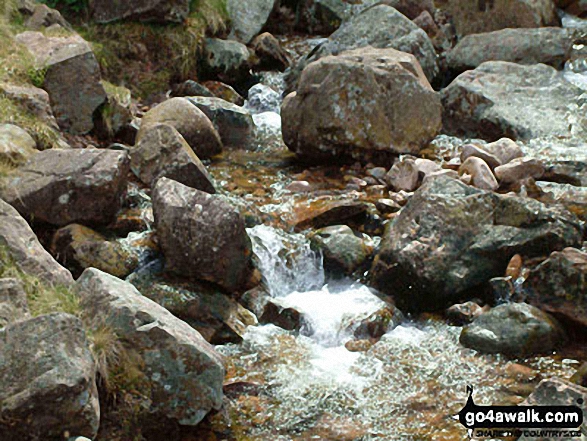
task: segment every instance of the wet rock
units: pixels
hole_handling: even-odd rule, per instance
[[[192,104],[185,98],[178,97],[167,100],[153,108],[143,116],[141,127],[137,136],[137,142],[139,142],[149,126],[160,123],[164,124],[168,124],[175,128],[182,136],[199,158],[205,159],[220,153],[222,150],[222,142],[218,133],[209,119],[202,111]]]
[[[55,313],[11,324],[0,330],[0,403],[0,439],[62,439],[66,433],[86,436],[94,440],[98,430],[100,415],[97,390],[95,382],[95,366],[82,323],[78,318],[64,313]]]
[[[473,144],[467,144],[462,147],[460,157],[461,163],[465,163],[468,158],[473,157],[482,159],[491,170],[493,170],[502,164],[501,160],[494,155],[488,152],[481,147]]]
[[[213,282],[232,292],[246,290],[252,276],[252,256],[251,243],[245,229],[244,220],[234,208],[220,198],[188,187],[166,178],[159,180],[153,191],[153,207],[157,232],[162,250],[166,260],[166,270],[183,277],[188,277]]]
[[[416,60],[412,55],[391,49],[363,48],[336,56],[326,57],[309,65],[302,74],[298,91],[287,96],[282,106],[283,140],[291,150],[303,157],[315,159],[325,159],[351,157],[367,162],[372,157],[402,153],[417,153],[440,131],[441,109],[438,96],[426,79]]]
[[[494,277],[503,275],[510,258],[517,253],[533,258],[554,249],[560,250],[580,243],[583,228],[576,217],[561,207],[545,205],[533,199],[502,195],[474,188],[447,177],[438,177],[426,182],[410,199],[393,223],[388,226],[382,240],[380,253],[376,257],[371,273],[371,280],[378,289],[395,297],[397,306],[404,310],[436,310],[474,293],[476,289]]]
[[[112,139],[133,121],[133,111],[132,106],[131,91],[125,87],[115,86],[107,82],[103,82],[107,95],[106,101],[99,110],[97,115],[94,120],[96,133],[99,137],[107,139]]]
[[[541,161],[533,158],[519,158],[513,160],[507,164],[500,166],[495,169],[495,174],[501,183],[506,184],[512,184],[528,178],[540,179],[545,174],[545,166]]]
[[[232,85],[236,85],[248,79],[250,75],[251,61],[251,55],[248,48],[243,44],[236,41],[227,40],[223,40],[215,38],[207,38],[205,41],[204,54],[202,62],[203,75],[209,78],[213,78]]]
[[[27,296],[21,281],[15,278],[2,278],[0,281],[0,329],[10,323],[30,318],[30,314],[27,300]]]
[[[210,176],[205,167],[189,145],[175,128],[167,124],[153,124],[144,129],[140,140],[131,151],[131,169],[142,182],[149,186],[154,186],[157,180],[163,177],[169,178],[188,186],[212,194],[216,192]]]
[[[127,177],[129,170],[129,159],[125,152],[109,150],[91,149],[81,150],[48,150],[36,153],[27,163],[4,180],[4,187],[0,192],[4,200],[12,205],[25,217],[58,226],[63,226],[74,222],[94,224],[106,224],[112,221],[120,208],[126,191]]]
[[[435,51],[432,43],[424,31],[393,7],[383,4],[379,4],[366,10],[347,21],[322,44],[304,58],[300,60],[288,78],[290,90],[296,90],[299,77],[307,65],[323,57],[338,54],[342,52],[371,46],[375,48],[391,48],[414,55],[422,67],[424,73],[430,82],[438,73],[438,69]]]
[[[419,170],[414,159],[408,158],[396,162],[384,178],[387,184],[395,191],[404,191],[411,192],[417,189],[419,182]]]
[[[446,317],[448,321],[451,325],[460,326],[468,324],[472,322],[479,316],[485,312],[483,308],[473,301],[469,301],[461,304],[456,304],[452,306],[446,310]]]
[[[51,252],[61,264],[70,270],[76,280],[85,269],[93,267],[120,278],[124,278],[136,269],[139,263],[137,255],[117,241],[109,241],[103,236],[90,228],[77,224],[72,224],[58,230],[54,235],[51,245]]]
[[[472,156],[465,160],[459,169],[459,176],[467,175],[471,177],[471,185],[481,189],[493,191],[497,189],[499,185],[491,169],[484,160],[478,157]]]
[[[264,303],[259,320],[263,324],[271,323],[285,330],[292,331],[299,331],[307,326],[303,318],[303,314],[296,309],[283,304],[282,303],[279,298],[274,298],[268,297]]]
[[[583,326],[587,326],[587,253],[575,248],[567,248],[559,252],[553,252],[547,260],[531,271],[523,286],[524,293],[523,297],[527,302],[543,309],[552,314]]]
[[[194,96],[203,97],[213,97],[215,96],[208,88],[203,85],[192,80],[187,80],[184,82],[176,85],[172,88],[170,96],[175,97],[190,97]]]
[[[0,199],[0,264],[5,265],[13,262],[20,270],[29,275],[37,277],[44,282],[55,285],[68,285],[74,282],[70,272],[57,263],[53,258],[42,246],[28,224],[18,213],[14,208]]]
[[[203,85],[211,91],[213,95],[226,101],[230,102],[239,106],[243,106],[245,103],[245,99],[232,87],[228,85],[218,81],[206,81]]]
[[[507,302],[511,301],[515,292],[514,280],[510,275],[505,277],[500,277],[492,278],[489,282],[491,289],[493,293],[493,297],[498,301],[503,302]]]
[[[504,137],[515,139],[527,139],[545,136],[568,136],[585,131],[581,123],[573,125],[569,122],[575,117],[570,107],[577,102],[583,91],[562,78],[554,68],[540,64],[527,66],[506,62],[497,61],[484,63],[474,70],[463,73],[441,92],[444,109],[443,121],[445,129],[448,133],[472,137],[480,137],[491,141]]]
[[[280,94],[268,86],[261,84],[257,84],[249,90],[246,106],[249,109],[254,113],[273,112],[280,113],[281,102],[281,98]]]
[[[54,25],[58,25],[65,29],[71,30],[71,27],[58,10],[51,8],[44,4],[36,4],[32,13],[32,14],[25,22],[25,26],[29,29],[36,31],[42,30]]]
[[[365,264],[374,251],[374,245],[368,236],[357,234],[349,227],[345,225],[340,225],[323,228],[313,233],[310,237],[312,248],[322,254],[324,258],[324,266],[326,270],[334,274],[341,273],[349,275],[353,273]]]
[[[283,72],[288,68],[291,62],[290,56],[277,39],[271,34],[266,32],[256,37],[252,42],[251,46],[259,60],[255,67],[259,70],[277,70]]]
[[[353,331],[353,336],[357,339],[371,339],[378,340],[385,334],[396,328],[405,319],[402,313],[394,305],[387,305],[380,309],[361,321],[356,328],[352,325]]]
[[[513,160],[524,156],[522,149],[512,140],[508,138],[503,138],[491,143],[485,144],[482,149],[486,152],[495,157],[500,161],[501,165],[507,164]]]
[[[508,28],[537,28],[547,26],[555,26],[559,24],[553,0],[539,0],[530,2],[523,0],[497,0],[493,2],[480,3],[467,0],[449,0],[442,6],[451,17],[453,23],[459,36],[493,31]]]
[[[17,126],[10,124],[0,124],[0,162],[16,165],[19,165],[25,162],[36,152],[36,142],[26,131]]]
[[[100,68],[91,47],[83,38],[76,34],[65,37],[46,37],[42,33],[28,31],[17,35],[16,40],[25,46],[32,55],[37,68],[45,71],[43,86],[50,96],[52,110],[60,127],[74,134],[86,134],[94,128],[93,117],[95,110],[106,101],[106,93],[101,83]]]
[[[247,44],[260,32],[267,22],[272,11],[276,4],[276,0],[250,0],[246,2],[239,0],[227,0],[227,10],[232,26],[232,30],[229,38],[235,39],[245,44]]]
[[[522,358],[538,354],[547,354],[559,347],[565,339],[564,332],[556,320],[540,310],[525,303],[513,303],[500,305],[481,315],[471,324],[463,329],[460,338],[460,343],[467,347],[471,348],[483,353],[499,353],[513,357]]]
[[[252,139],[255,126],[251,114],[246,109],[216,97],[189,97],[188,100],[197,107],[212,121],[220,136],[224,146],[235,148],[243,148],[248,146]]]
[[[44,122],[52,128],[58,129],[58,125],[53,114],[48,93],[42,89],[28,85],[24,86],[6,83],[0,83],[0,94],[19,104],[37,118]]]
[[[362,339],[364,340],[351,340],[345,343],[345,348],[350,352],[367,352],[372,347],[374,343],[367,339]]]
[[[474,69],[486,61],[505,61],[523,64],[536,64],[540,63],[547,64],[560,69],[569,58],[574,39],[571,33],[566,29],[554,27],[550,28],[526,29],[505,29],[497,31],[466,36],[447,54],[447,62],[450,69],[459,73],[470,69]]]
[[[256,316],[247,310],[233,299],[212,286],[196,283],[184,283],[168,281],[163,278],[151,274],[143,276],[135,274],[129,280],[142,294],[165,308],[175,316],[184,321],[199,332],[210,344],[241,343],[247,326],[254,326],[258,324]]]
[[[584,417],[587,413],[587,388],[580,386],[558,378],[550,378],[541,381],[534,391],[522,404],[532,406],[578,406],[583,412]],[[529,437],[522,435],[518,441],[527,441],[536,440],[536,437]],[[584,434],[587,427],[587,422],[584,421],[580,429]],[[540,438],[541,441],[548,441],[549,439]]]
[[[320,228],[335,225],[345,224],[347,222],[355,220],[360,217],[362,217],[366,214],[368,207],[364,202],[350,200],[328,201],[321,200],[311,204],[309,208],[303,211],[299,216],[295,225],[296,229],[301,230],[309,228]]]
[[[195,426],[213,409],[218,410],[222,404],[222,387],[224,372],[222,357],[203,338],[197,331],[154,302],[143,296],[130,284],[95,269],[87,269],[75,284],[81,300],[81,305],[86,314],[94,317],[112,328],[125,344],[127,349],[135,352],[140,358],[143,365],[143,380],[149,385],[140,391],[150,398],[149,412],[156,416],[188,426]]]
[[[183,23],[188,17],[190,10],[190,4],[189,0],[174,0],[170,1],[152,0],[133,0],[121,2],[116,0],[89,0],[89,7],[93,20],[99,23],[108,23],[121,20],[130,21],[136,20],[145,22],[168,23]]]
[[[313,189],[310,183],[306,181],[292,181],[285,189],[293,193],[302,193],[309,192]]]

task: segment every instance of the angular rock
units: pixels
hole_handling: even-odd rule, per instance
[[[414,159],[408,158],[395,163],[385,177],[385,182],[396,192],[402,191],[411,192],[417,189],[419,182],[420,172]]]
[[[0,439],[63,439],[66,433],[85,436],[94,439],[98,432],[100,413],[95,377],[95,365],[82,323],[78,318],[64,313],[55,313],[11,324],[0,330],[0,407]]]
[[[30,314],[27,300],[27,296],[21,281],[15,278],[2,278],[0,281],[0,329],[10,323],[30,318]]]
[[[497,189],[499,185],[491,169],[484,160],[478,157],[472,156],[465,160],[459,169],[459,176],[467,175],[471,177],[471,185],[481,189],[493,191]]]
[[[563,330],[556,320],[537,308],[524,303],[501,304],[475,319],[473,323],[464,328],[460,336],[460,344],[483,353],[498,353],[518,358],[541,354],[547,354],[558,348],[566,338]]]
[[[245,44],[247,44],[260,32],[267,22],[272,11],[276,4],[276,0],[249,0],[245,2],[241,0],[227,0],[227,10],[232,26],[232,30],[229,38],[235,39]]]
[[[395,306],[388,304],[361,321],[356,328],[354,325],[353,336],[357,339],[373,339],[378,340],[385,334],[396,328],[405,319],[402,313]]]
[[[492,141],[504,137],[521,140],[545,136],[563,136],[578,135],[587,131],[585,123],[571,124],[577,116],[571,106],[579,103],[579,98],[584,92],[562,78],[554,68],[540,64],[528,66],[505,62],[498,61],[484,63],[474,70],[463,73],[441,92],[444,109],[443,122],[446,133],[472,137],[479,137]]]
[[[89,7],[93,19],[99,23],[109,23],[115,21],[121,20],[163,23],[183,23],[188,17],[190,10],[190,0],[130,0],[121,2],[117,0],[89,0]]]
[[[120,242],[109,241],[103,236],[90,228],[77,224],[72,224],[58,230],[54,235],[51,245],[51,252],[61,264],[70,270],[76,280],[86,268],[93,267],[120,278],[124,278],[134,271],[139,265],[138,256],[129,248],[125,248]]]
[[[76,283],[84,312],[111,327],[126,345],[127,350],[133,350],[142,360],[144,379],[149,385],[142,392],[150,395],[150,411],[154,416],[177,422],[182,425],[195,426],[213,409],[217,410],[221,407],[223,398],[222,387],[224,372],[222,357],[203,338],[197,331],[154,302],[143,296],[130,284],[95,269],[87,269]]]
[[[251,46],[259,60],[255,67],[259,70],[278,70],[282,72],[288,68],[291,62],[290,56],[277,39],[271,34],[266,32],[256,37],[252,42]]]
[[[583,228],[576,217],[559,206],[548,206],[529,198],[501,195],[475,188],[448,177],[438,177],[426,182],[411,198],[395,220],[386,230],[382,240],[380,253],[376,256],[371,273],[371,281],[381,291],[394,296],[397,306],[404,310],[437,310],[463,299],[470,299],[478,295],[478,288],[494,277],[502,276],[512,256],[516,254],[533,257],[580,244]]]
[[[313,249],[320,252],[323,256],[325,269],[333,273],[341,273],[350,275],[366,263],[368,259],[373,253],[374,249],[374,245],[367,237],[355,234],[351,228],[345,225],[341,225],[323,228],[317,231],[310,236],[311,245]]]
[[[32,14],[25,22],[25,26],[29,29],[36,31],[43,30],[43,28],[48,28],[54,25],[58,25],[65,29],[71,30],[71,27],[58,10],[51,8],[44,4],[36,4]]]
[[[448,53],[447,58],[448,67],[452,70],[459,73],[470,69],[474,69],[486,61],[504,61],[523,64],[536,64],[541,63],[550,65],[558,69],[562,68],[565,62],[569,59],[574,39],[572,33],[567,29],[553,27],[551,28],[525,29],[505,29],[497,31],[466,36]]]
[[[131,169],[140,180],[147,185],[152,187],[160,178],[165,177],[174,180],[190,187],[210,193],[217,192],[205,167],[189,145],[175,128],[167,124],[153,124],[144,129],[140,140],[131,151]]]
[[[422,11],[417,17],[413,18],[413,22],[422,29],[423,29],[431,40],[432,44],[439,53],[448,51],[452,48],[452,44],[449,38],[449,34],[452,38],[452,33],[446,33],[446,25],[443,27],[439,26],[429,11]]]
[[[484,312],[483,308],[473,301],[471,301],[461,304],[457,304],[452,306],[446,310],[446,317],[449,323],[456,326],[462,326],[468,324],[472,322],[479,316]]]
[[[26,131],[17,126],[10,124],[0,124],[0,161],[4,163],[15,165],[19,165],[23,163],[36,153],[36,142]]]
[[[66,37],[46,37],[42,33],[27,31],[16,36],[16,40],[25,46],[35,59],[36,67],[45,71],[43,86],[50,96],[52,109],[60,127],[74,134],[86,134],[94,128],[93,118],[94,112],[106,99],[106,93],[101,83],[100,66],[90,46],[83,38],[76,34]]]
[[[270,112],[281,113],[281,104],[282,100],[280,94],[270,87],[262,84],[258,84],[249,89],[246,104],[246,108],[250,110],[252,113],[257,114],[265,112]]]
[[[441,108],[438,95],[430,86],[416,60],[412,55],[391,49],[364,48],[324,58],[309,65],[302,74],[298,91],[287,96],[282,106],[283,137],[286,144],[292,151],[305,158],[325,159],[350,157],[365,161],[400,153],[417,153],[440,132]]]
[[[243,106],[245,103],[245,99],[232,87],[228,85],[218,81],[206,81],[203,85],[215,96],[238,106]]]
[[[58,129],[58,125],[53,114],[48,93],[44,90],[33,86],[23,86],[6,83],[0,83],[0,94],[21,105],[33,115],[41,120],[54,129]]]
[[[194,96],[213,97],[214,95],[207,87],[192,80],[186,80],[185,82],[176,85],[172,88],[171,93],[171,97],[189,97]]]
[[[251,61],[251,54],[245,45],[236,41],[217,39],[219,38],[206,38],[205,43],[203,61],[201,68],[203,76],[214,79],[218,79],[223,82],[233,85],[237,85],[250,77]]]
[[[474,157],[482,159],[489,167],[493,170],[502,164],[501,160],[494,155],[490,153],[483,148],[473,144],[467,144],[462,147],[461,151],[460,160],[464,164],[469,157]]]
[[[328,35],[336,31],[344,21],[359,13],[368,7],[376,3],[376,0],[303,0],[298,2],[296,14],[296,28],[302,32],[311,34]]]
[[[504,165],[500,166],[495,169],[495,174],[501,183],[508,184],[512,184],[528,178],[540,179],[545,173],[545,166],[541,161],[533,158],[518,158]]]
[[[28,224],[18,213],[14,208],[0,199],[0,264],[14,263],[20,270],[27,274],[38,278],[43,282],[55,285],[68,285],[72,283],[73,279],[70,272],[57,263],[53,258],[42,246]]]
[[[550,0],[537,0],[533,1],[523,0],[499,0],[484,2],[469,0],[449,0],[444,3],[443,8],[451,17],[458,36],[488,32],[508,28],[534,28],[559,25],[554,2]]]
[[[167,100],[148,111],[143,118],[141,123],[141,127],[137,136],[137,142],[139,142],[149,126],[159,123],[168,124],[175,128],[183,137],[198,157],[202,159],[206,159],[222,152],[222,143],[219,135],[211,122],[204,113],[186,99],[177,97]]]
[[[337,201],[318,201],[312,204],[298,216],[296,223],[295,228],[299,230],[303,230],[309,228],[320,228],[335,225],[340,225],[366,215],[368,207],[364,202],[349,200],[339,200]]]
[[[574,248],[567,248],[562,251],[552,253],[548,259],[531,271],[523,286],[523,299],[529,303],[568,321],[587,327],[587,253]]]
[[[500,161],[500,165],[504,165],[508,163],[517,158],[520,158],[524,156],[522,149],[513,141],[507,138],[502,138],[492,143],[488,143],[481,148],[486,152],[495,157]]]
[[[109,139],[113,138],[132,122],[133,118],[131,91],[125,87],[115,86],[107,82],[103,82],[107,95],[107,99],[103,106],[99,109],[98,113],[94,121],[96,134],[102,138]]]
[[[121,206],[126,191],[127,177],[129,170],[129,159],[125,152],[120,151],[92,149],[82,150],[48,150],[36,153],[26,164],[14,172],[4,180],[4,187],[0,192],[4,200],[12,205],[25,217],[58,226],[63,226],[73,222],[96,224],[105,224],[111,222]]]
[[[439,163],[428,159],[422,158],[416,158],[415,163],[420,175],[422,178],[442,170],[442,168]]]
[[[254,124],[252,116],[246,109],[216,97],[189,97],[188,100],[197,107],[211,120],[218,132],[225,147],[240,148],[248,146],[252,139],[254,131]]]
[[[165,257],[167,270],[180,276],[198,279],[216,283],[230,292],[245,291],[253,274],[251,243],[245,229],[244,220],[234,208],[220,198],[188,187],[164,177],[158,181],[153,191],[153,207],[157,232],[162,250]]]

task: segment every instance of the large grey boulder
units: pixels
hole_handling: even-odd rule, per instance
[[[155,223],[161,248],[165,257],[167,270],[180,276],[213,282],[231,292],[246,290],[253,271],[251,242],[246,232],[244,220],[235,209],[221,198],[189,187],[164,177],[158,181],[152,193]]]
[[[38,239],[28,224],[13,207],[0,199],[0,252],[0,265],[14,264],[26,274],[37,277],[44,282],[55,285],[70,285],[73,281],[71,273],[54,260],[52,256],[43,248]]]
[[[290,73],[287,79],[290,91],[297,90],[297,83],[302,72],[307,65],[323,57],[338,54],[345,51],[371,46],[375,48],[391,48],[414,55],[420,64],[428,80],[432,81],[438,73],[437,59],[433,44],[428,36],[424,31],[405,16],[392,7],[384,4],[379,4],[364,11],[347,21],[323,43],[317,47],[305,57],[300,60]]]
[[[8,440],[19,439],[37,440],[44,439],[63,439],[65,434],[95,438],[99,425],[100,412],[95,377],[95,365],[82,323],[78,318],[64,313],[56,313],[10,324],[0,331],[0,439]]]
[[[371,270],[371,281],[380,290],[394,296],[398,307],[416,311],[440,309],[462,300],[467,300],[477,296],[479,287],[488,283],[491,278],[502,276],[512,256],[519,254],[529,257],[545,255],[553,250],[559,250],[580,244],[582,239],[583,226],[575,216],[560,206],[547,206],[533,199],[499,194],[474,188],[450,177],[438,177],[426,182],[411,198],[395,220],[388,226],[383,237],[380,251]]]
[[[578,114],[572,106],[580,106],[580,98],[585,92],[568,82],[552,67],[542,64],[527,66],[509,62],[493,61],[483,63],[474,70],[468,71],[460,75],[445,89],[441,92],[444,109],[443,121],[445,130],[451,134],[481,138],[493,141],[503,137],[522,140],[545,136],[580,136],[587,133],[587,120],[584,115]]]
[[[149,186],[153,186],[157,180],[163,177],[169,178],[194,188],[210,193],[215,193],[215,189],[211,179],[205,167],[179,132],[173,127],[167,124],[154,124],[145,128],[140,140],[131,151],[131,167],[136,176],[144,183]]]
[[[188,16],[190,11],[190,0],[128,0],[124,1],[112,0],[89,0],[89,6],[93,19],[99,23],[108,23],[119,20],[137,20],[146,22],[169,23],[183,23]]]
[[[283,137],[287,146],[300,156],[315,159],[349,157],[365,160],[402,153],[417,153],[440,132],[442,110],[438,94],[432,89],[414,56],[394,49],[363,48],[333,56],[323,58],[309,65],[304,71],[300,80],[298,91],[287,96],[282,106]]]
[[[112,328],[115,333],[121,338],[127,350],[133,351],[140,357],[143,368],[144,380],[150,386],[141,392],[148,394],[150,399],[149,411],[155,416],[189,426],[197,425],[211,409],[219,409],[222,404],[222,386],[224,375],[223,359],[202,337],[197,331],[156,303],[141,295],[133,285],[95,269],[87,269],[76,283],[76,288],[81,300],[81,306],[85,314]]]
[[[457,35],[461,36],[509,28],[535,28],[547,26],[557,26],[559,22],[554,1],[550,0],[495,0],[489,1],[467,0],[448,0],[443,2],[442,8],[451,16],[452,22],[456,29]]]
[[[47,91],[50,97],[52,109],[60,127],[74,134],[85,134],[91,131],[94,126],[93,119],[94,113],[106,99],[106,93],[101,83],[100,67],[90,45],[83,38],[76,34],[65,37],[48,37],[39,32],[27,31],[16,36],[16,40],[25,46],[33,56],[36,68],[44,72],[43,88]]]
[[[123,198],[126,193],[127,175],[129,171],[129,162],[128,155],[121,151],[94,149],[78,150],[48,150],[36,153],[27,163],[5,178],[0,193],[3,199],[17,209],[24,217],[58,226],[62,226],[75,222],[95,224],[102,224],[111,222],[122,205]]]
[[[148,127],[157,124],[168,124],[175,128],[183,137],[190,146],[196,155],[201,159],[206,159],[222,152],[222,143],[219,135],[209,119],[204,113],[186,99],[181,97],[176,97],[165,101],[149,110],[144,116],[141,122],[141,126],[137,136],[138,143],[147,131]]]
[[[450,69],[459,73],[477,67],[487,61],[505,61],[523,64],[536,64],[541,63],[550,65],[556,68],[561,68],[570,56],[574,40],[573,35],[568,29],[551,27],[547,28],[525,29],[505,29],[486,33],[467,35],[447,55],[447,63]]]
[[[462,330],[460,337],[460,343],[467,347],[471,348],[483,353],[499,353],[513,357],[522,358],[539,354],[547,354],[559,347],[565,341],[565,334],[559,323],[553,318],[539,309],[524,303],[512,303],[500,305],[481,315]]]
[[[231,24],[232,29],[229,38],[237,40],[245,44],[249,44],[255,36],[260,33],[267,22],[272,11],[276,4],[276,0],[250,0],[246,1],[238,0],[227,0],[227,9]]]

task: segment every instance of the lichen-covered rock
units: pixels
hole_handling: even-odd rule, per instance
[[[297,91],[287,96],[282,106],[283,137],[286,144],[290,149],[302,157],[316,159],[352,157],[365,161],[382,156],[403,153],[416,153],[440,132],[441,120],[441,107],[438,94],[430,86],[417,61],[412,55],[392,49],[364,48],[324,58],[309,65],[304,71]]]
[[[60,127],[74,134],[86,134],[94,128],[93,118],[94,112],[106,99],[106,94],[102,84],[99,64],[90,46],[83,38],[76,34],[65,37],[48,37],[39,32],[27,31],[16,36],[16,40],[25,46],[33,56],[37,69],[45,71],[43,86],[50,96],[52,109]]]
[[[587,132],[587,121],[585,115],[579,115],[579,122],[573,122],[577,117],[572,105],[578,105],[584,91],[563,79],[553,67],[541,64],[527,66],[509,62],[494,61],[484,63],[474,70],[468,71],[460,75],[445,89],[441,92],[444,109],[443,120],[445,131],[451,134],[482,138],[492,141],[505,137],[515,140],[522,140],[545,136],[579,136]]]
[[[26,131],[17,126],[10,124],[0,124],[0,162],[16,165],[19,165],[25,162],[36,152],[36,142]]]
[[[469,301],[462,304],[457,304],[452,306],[446,310],[446,317],[449,323],[456,326],[462,326],[468,324],[472,322],[479,316],[485,312],[483,308],[473,301]]]
[[[131,151],[131,168],[137,177],[146,185],[153,186],[157,180],[163,177],[167,177],[190,187],[210,193],[216,192],[210,176],[204,166],[188,144],[175,128],[167,124],[154,124],[145,128],[140,140]]]
[[[562,251],[552,253],[548,259],[531,271],[523,286],[523,297],[525,301],[566,320],[587,327],[587,253],[574,248],[567,248]]]
[[[157,183],[153,191],[153,207],[157,232],[162,250],[165,257],[167,270],[180,276],[213,282],[231,292],[244,291],[248,288],[253,271],[251,242],[246,232],[243,218],[235,209],[221,198],[186,186],[166,178],[162,178]]]
[[[243,148],[248,146],[252,139],[255,126],[250,112],[244,108],[217,97],[188,97],[187,99],[204,113],[212,121],[220,136],[224,146],[234,148]]]
[[[63,439],[65,434],[85,436],[92,439],[96,436],[99,426],[100,412],[95,377],[95,365],[82,323],[78,318],[64,313],[56,313],[10,324],[0,331],[0,439],[25,439],[34,440],[51,438]]]
[[[450,16],[459,36],[474,34],[508,28],[534,28],[557,25],[559,24],[555,6],[553,0],[496,0],[492,1],[462,0],[449,0],[444,2],[442,7]]]
[[[103,82],[107,95],[106,101],[99,110],[95,118],[95,129],[98,136],[103,138],[110,139],[114,138],[123,128],[131,123],[133,118],[131,91],[125,87],[115,86],[107,82]]]
[[[15,207],[24,217],[58,226],[62,226],[75,222],[95,224],[103,224],[111,222],[121,206],[126,191],[127,177],[129,170],[129,159],[125,152],[120,151],[92,149],[82,150],[48,150],[36,153],[27,163],[5,178],[0,193],[3,199]]]
[[[124,1],[114,0],[89,0],[89,7],[93,19],[99,23],[108,23],[120,20],[137,20],[146,22],[167,23],[183,23],[188,16],[190,11],[190,0],[128,0]]]
[[[504,61],[523,64],[534,64],[543,63],[560,69],[569,58],[573,44],[574,39],[571,32],[567,29],[552,27],[550,28],[524,29],[505,29],[497,31],[465,36],[447,55],[447,63],[450,69],[458,73],[475,68],[487,61]]]
[[[227,10],[232,26],[230,37],[243,43],[247,44],[260,32],[267,22],[272,11],[276,4],[276,0],[250,0],[246,1],[238,0],[227,0]]]
[[[52,110],[49,95],[45,90],[29,85],[24,86],[7,83],[0,83],[0,94],[21,105],[33,115],[54,129],[59,129]]]
[[[287,51],[282,47],[280,43],[272,34],[266,32],[256,37],[252,42],[251,46],[260,62],[255,65],[256,70],[278,70],[283,72],[289,67],[291,60]]]
[[[139,293],[133,285],[95,269],[87,269],[77,282],[76,287],[80,297],[82,309],[90,316],[111,327],[126,345],[128,350],[133,350],[140,357],[143,368],[143,375],[148,387],[140,391],[150,398],[150,411],[154,416],[189,426],[197,425],[210,411],[221,407],[223,398],[222,387],[224,375],[223,361],[220,356],[208,342],[195,330],[162,307]]]
[[[212,79],[217,79],[223,82],[236,86],[245,81],[250,77],[251,62],[251,54],[246,46],[238,41],[226,40],[215,38],[207,38],[205,42],[203,58],[200,68],[200,75]]]
[[[499,194],[474,188],[450,177],[438,177],[426,182],[411,198],[395,220],[388,226],[383,237],[380,252],[376,257],[371,272],[371,280],[378,289],[394,297],[401,310],[437,310],[461,300],[470,299],[478,295],[477,289],[494,277],[502,276],[512,256],[519,254],[530,257],[539,256],[581,243],[583,227],[575,216],[560,206],[547,206],[533,199]]]
[[[104,236],[89,228],[78,224],[72,224],[58,230],[54,235],[51,245],[51,252],[61,264],[70,270],[75,278],[79,277],[86,268],[94,267],[117,277],[123,278],[129,275],[139,264],[138,256],[129,248],[124,247],[120,242],[107,240]]]
[[[197,156],[201,159],[206,159],[222,152],[222,143],[220,137],[212,123],[204,113],[186,99],[180,97],[176,97],[163,102],[150,110],[146,113],[141,122],[141,127],[137,136],[137,142],[140,142],[141,138],[146,132],[148,127],[158,123],[171,125],[181,134]]]
[[[28,306],[27,296],[21,281],[15,278],[2,278],[0,281],[0,329],[10,323],[30,318],[30,314]]]
[[[0,264],[5,266],[8,262],[4,259],[9,259],[22,271],[27,274],[38,278],[44,282],[55,285],[68,285],[72,283],[73,279],[70,272],[64,268],[43,248],[38,239],[28,224],[13,207],[0,199]]]
[[[512,303],[500,305],[479,316],[469,325],[462,330],[460,337],[460,343],[467,347],[471,348],[483,353],[498,353],[519,358],[540,354],[547,354],[559,347],[565,341],[565,335],[561,326],[553,317],[530,305],[523,303]]]

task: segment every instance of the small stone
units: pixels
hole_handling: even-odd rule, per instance
[[[539,179],[545,174],[545,165],[540,161],[533,158],[518,158],[504,165],[500,166],[495,169],[495,174],[501,183],[506,184],[513,184],[517,182],[528,178]]]
[[[461,150],[460,160],[463,164],[469,157],[476,157],[484,160],[487,164],[492,170],[503,164],[497,157],[491,154],[480,147],[472,144],[468,144],[463,146]]]
[[[391,199],[379,199],[375,204],[379,212],[383,214],[395,213],[399,211],[403,207],[395,201]]]
[[[439,164],[431,160],[422,158],[417,158],[415,161],[416,166],[420,174],[425,177],[433,173],[442,170]]]
[[[419,170],[414,160],[408,158],[398,162],[393,166],[385,177],[385,179],[389,186],[396,191],[400,191],[402,190],[412,192],[418,188],[419,176]]]
[[[500,187],[490,168],[484,160],[475,156],[471,156],[462,164],[459,170],[459,176],[467,175],[471,176],[471,185],[481,189],[494,191]]]
[[[462,304],[457,304],[452,306],[446,310],[446,315],[448,322],[452,325],[458,326],[462,326],[468,324],[472,322],[485,311],[483,309],[480,305],[472,301],[470,301]]]

